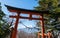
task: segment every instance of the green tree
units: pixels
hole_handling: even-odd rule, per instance
[[[2,18],[6,15],[2,10],[1,3],[0,4],[0,38],[5,38],[8,34],[9,36],[10,31],[9,27],[10,29],[10,26],[7,22],[7,21]]]
[[[44,18],[48,19],[46,20],[45,20],[44,24],[45,22],[45,29],[47,30],[51,29],[54,30],[58,30],[53,27],[60,23],[58,19],[60,16],[60,11],[59,0],[38,0],[38,3],[39,5],[35,7],[35,10],[42,11],[42,10],[46,11],[50,11],[48,12],[52,14],[46,15],[48,14],[44,14]]]

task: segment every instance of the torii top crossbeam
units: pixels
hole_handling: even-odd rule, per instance
[[[17,30],[17,29],[19,18],[27,19],[36,20],[41,20],[42,32],[42,38],[44,38],[44,21],[43,14],[50,14],[49,11],[42,11],[30,10],[18,8],[6,5],[5,6],[7,7],[8,11],[15,13],[17,13],[17,16],[11,16],[9,17],[16,18],[16,24],[15,22],[14,30],[13,30],[11,38],[16,38]],[[29,17],[24,17],[20,16],[20,13],[29,14]],[[33,18],[32,15],[40,15],[42,17],[40,18]]]
[[[5,5],[8,9],[10,12],[17,12],[18,14],[18,12],[30,14],[28,13],[32,14],[30,13],[35,14],[50,14],[49,11],[43,11],[31,10],[19,8],[14,7],[6,5]]]

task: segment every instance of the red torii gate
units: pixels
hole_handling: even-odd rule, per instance
[[[16,18],[16,22],[14,28],[11,38],[16,38],[17,30],[18,22],[20,18],[24,19],[35,20],[41,20],[42,32],[41,30],[42,34],[42,38],[44,38],[44,21],[43,14],[49,14],[49,11],[42,11],[30,10],[18,8],[6,5],[5,5],[9,11],[15,13],[13,12],[17,13],[17,16],[9,16],[12,18]],[[24,17],[20,16],[21,13],[25,14],[29,14],[29,17]],[[38,18],[33,18],[32,15],[40,15],[42,17]]]

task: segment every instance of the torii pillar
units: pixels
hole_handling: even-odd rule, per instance
[[[13,7],[6,5],[5,5],[10,12],[14,12],[17,13],[17,16],[9,16],[12,18],[16,18],[16,22],[14,28],[14,30],[13,30],[11,38],[16,38],[17,30],[17,29],[19,18],[32,20],[41,20],[41,24],[42,28],[41,33],[42,31],[42,38],[44,38],[44,30],[45,32],[44,27],[44,21],[43,14],[49,14],[48,12],[50,11],[42,11],[30,10],[24,9]],[[29,14],[29,17],[24,17],[20,16],[20,13]],[[33,18],[32,15],[40,15],[42,17],[38,18]],[[45,12],[46,13],[44,13],[44,12]]]
[[[9,16],[12,18],[16,18],[16,22],[11,35],[11,38],[16,38],[17,32],[17,28],[19,20],[19,17],[20,13],[18,13],[17,16]]]

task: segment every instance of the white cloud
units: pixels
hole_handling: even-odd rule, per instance
[[[28,27],[34,27],[32,25],[28,25]]]
[[[18,29],[23,28],[24,28],[26,27],[21,24],[18,24]]]

